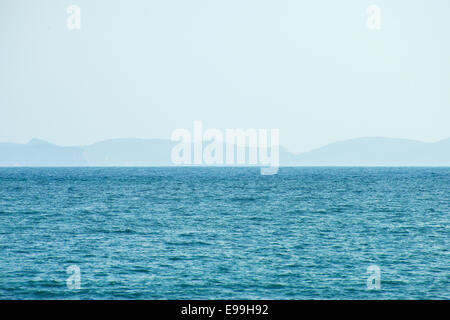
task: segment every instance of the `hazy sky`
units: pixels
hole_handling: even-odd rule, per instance
[[[0,142],[26,142],[35,136],[61,145],[79,145],[117,137],[168,138],[175,128],[192,128],[192,120],[202,120],[205,128],[279,128],[281,144],[296,152],[308,150],[338,140],[369,136],[395,137],[434,141],[450,137],[450,0],[394,0],[326,0],[303,1],[297,0],[199,0],[105,1],[99,0],[43,1],[0,0]],[[381,7],[381,31],[368,30],[366,9],[371,3]],[[81,7],[81,30],[68,30],[66,9],[71,3]]]

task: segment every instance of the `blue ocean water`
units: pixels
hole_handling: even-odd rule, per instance
[[[260,176],[258,168],[0,168],[0,299],[450,299],[449,241],[450,203],[450,168],[281,168],[278,175]],[[367,268],[370,264],[380,266],[380,290],[367,290]],[[80,267],[80,290],[69,289],[67,268],[72,265]]]

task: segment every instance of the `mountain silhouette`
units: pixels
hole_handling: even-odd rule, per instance
[[[0,166],[172,166],[171,155],[171,150],[177,143],[169,140],[159,139],[112,139],[85,146],[71,147],[62,147],[36,138],[25,144],[7,143],[0,143]],[[369,138],[361,138],[335,142],[314,150],[296,155],[280,146],[280,166],[450,166],[450,138],[433,143],[428,143],[405,139],[378,138],[373,137]]]
[[[296,165],[327,166],[450,166],[450,139],[443,140],[435,143],[428,143],[404,139],[374,138],[361,138],[332,143],[328,145],[310,152],[304,153],[296,157]]]

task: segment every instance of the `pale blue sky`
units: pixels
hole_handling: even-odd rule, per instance
[[[279,128],[281,144],[296,152],[308,150],[338,140],[369,136],[380,136],[434,141],[450,137],[450,0],[397,0],[393,1],[337,0],[317,1],[281,0],[195,0],[111,1],[94,0],[46,1],[0,0],[0,142],[25,142],[35,136],[62,145],[79,145],[117,137],[168,138],[175,128],[192,128],[192,120],[202,120],[205,128]],[[69,31],[66,26],[66,9],[71,3],[81,6],[81,31]],[[366,28],[366,9],[371,3],[381,7],[381,31],[371,31]]]

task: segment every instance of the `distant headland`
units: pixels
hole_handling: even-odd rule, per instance
[[[39,139],[33,139],[26,144],[6,143],[0,143],[0,166],[173,166],[171,159],[171,151],[176,143],[170,140],[156,139],[138,139],[128,138],[108,140],[84,146],[70,147],[59,146]],[[280,166],[450,166],[450,138],[432,143],[428,143],[405,139],[367,137],[335,142],[309,152],[294,154],[290,152],[285,148],[279,147]]]

